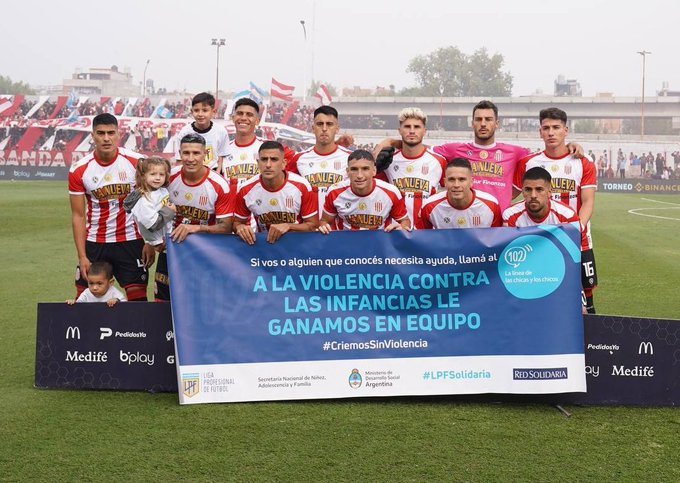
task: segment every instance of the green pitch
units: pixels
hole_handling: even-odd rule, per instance
[[[573,416],[567,419],[551,406],[532,404],[498,404],[466,402],[456,398],[397,398],[278,403],[262,403],[179,406],[176,395],[90,391],[37,390],[33,388],[36,310],[38,301],[60,301],[72,297],[75,260],[65,182],[0,182],[0,314],[0,481],[596,481],[680,481],[679,447],[680,417],[676,409],[597,408],[567,407]],[[593,228],[600,285],[595,294],[599,313],[680,319],[680,196],[604,195],[597,196]]]

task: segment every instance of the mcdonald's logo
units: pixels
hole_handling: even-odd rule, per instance
[[[640,355],[644,353],[645,354],[653,355],[654,351],[652,343],[648,341],[642,341],[639,346],[638,353]]]
[[[76,339],[80,340],[81,338],[79,327],[75,326],[71,326],[67,327],[66,332],[65,339]]]

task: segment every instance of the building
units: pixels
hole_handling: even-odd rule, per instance
[[[73,91],[77,94],[82,95],[90,95],[119,96],[123,97],[130,96],[138,96],[141,88],[133,83],[132,76],[127,68],[125,72],[119,72],[118,67],[114,65],[109,68],[91,68],[84,72],[79,69],[73,74],[71,79],[64,79],[62,93],[67,94]]]

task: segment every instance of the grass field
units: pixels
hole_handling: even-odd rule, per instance
[[[0,481],[566,481],[680,481],[680,412],[670,409],[568,407],[573,416],[567,419],[551,406],[536,404],[495,404],[463,401],[457,398],[401,398],[179,406],[176,395],[33,389],[37,301],[60,301],[73,296],[72,280],[75,262],[66,189],[63,182],[0,182],[0,242],[2,266],[0,281]],[[595,294],[599,313],[680,318],[680,196],[598,195],[593,225],[600,285]],[[639,213],[674,219],[642,217],[627,212],[639,208],[650,208]]]

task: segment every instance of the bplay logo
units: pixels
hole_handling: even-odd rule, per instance
[[[78,326],[68,326],[66,330],[65,339],[75,339],[79,340],[81,339],[81,335],[80,330]]]
[[[155,357],[154,354],[144,354],[139,352],[133,353],[120,350],[120,361],[129,365],[137,363],[148,364],[146,365],[153,366]]]

